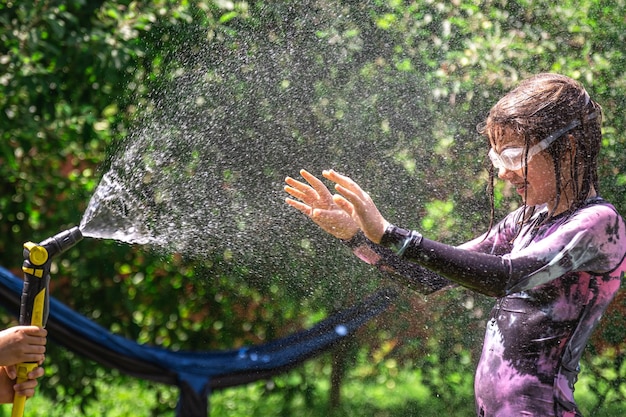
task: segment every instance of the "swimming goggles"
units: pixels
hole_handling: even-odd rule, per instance
[[[529,148],[524,160],[525,147],[506,148],[501,153],[497,153],[492,147],[488,155],[494,167],[499,170],[504,169],[512,171],[518,170],[525,166],[532,158],[535,155],[547,148],[565,133],[573,129],[581,124],[580,119],[576,119],[563,128],[553,133],[538,143]],[[595,112],[588,116],[588,120],[597,117]]]

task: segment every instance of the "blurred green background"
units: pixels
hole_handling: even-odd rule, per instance
[[[180,98],[173,93],[177,80],[189,75],[211,106],[190,113],[221,111],[213,140],[253,141],[263,163],[253,181],[259,194],[282,204],[281,180],[304,166],[314,172],[337,166],[364,184],[390,221],[422,230],[426,236],[456,245],[484,231],[489,222],[485,165],[487,146],[474,129],[497,99],[523,78],[538,72],[558,72],[579,80],[604,108],[603,145],[600,164],[601,194],[626,213],[623,109],[626,101],[625,0],[531,1],[399,1],[395,0],[195,1],[3,0],[0,9],[0,265],[20,275],[23,242],[38,241],[79,223],[89,200],[112,159],[151,120],[153,108]],[[234,260],[227,244],[205,259],[192,259],[113,242],[87,239],[53,264],[52,295],[115,333],[137,341],[173,349],[218,350],[267,341],[312,324],[382,285],[402,286],[359,263],[349,252],[294,212],[284,209],[293,230],[275,241],[282,265],[257,253]],[[426,297],[406,289],[394,307],[335,349],[278,378],[211,394],[211,415],[248,416],[274,415],[335,416],[473,415],[472,375],[481,345],[484,323],[492,301],[459,288]],[[39,396],[27,403],[26,416],[73,416],[173,415],[177,390],[133,379],[83,359],[51,342]],[[624,295],[618,295],[585,353],[577,397],[586,416],[622,416],[625,410]],[[497,183],[497,213],[499,217],[519,204],[509,189]],[[239,174],[236,168],[222,173],[225,185]],[[15,324],[15,317],[2,310],[2,325]],[[248,189],[236,198],[253,198]]]

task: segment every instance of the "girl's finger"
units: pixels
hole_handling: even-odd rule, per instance
[[[285,180],[286,183],[293,188],[298,190],[301,192],[306,193],[307,191],[311,192],[315,191],[307,184],[301,182],[290,177],[286,177]]]
[[[312,207],[299,201],[294,200],[286,197],[285,201],[287,204],[295,208],[300,211],[304,214],[308,216],[310,216],[312,212]]]
[[[349,189],[339,184],[335,184],[335,190],[342,196],[347,200],[354,205],[361,205],[363,204],[361,196],[358,195]]]
[[[353,180],[349,177],[340,174],[333,170],[326,170],[323,174],[325,178],[326,178],[340,185],[356,194],[363,194],[364,192],[358,184]]]
[[[316,177],[305,170],[301,170],[300,172],[303,177],[309,184],[306,184],[290,177],[286,177],[285,182],[291,187],[296,189],[302,193],[301,195],[293,196],[311,204],[317,200],[323,204],[329,204],[332,200],[332,195],[326,186]],[[302,197],[306,195],[306,199]]]
[[[354,218],[354,214],[355,210],[354,205],[348,200],[342,196],[340,195],[334,195],[333,198],[334,203],[342,209],[349,215]]]
[[[300,200],[304,200],[306,198],[306,194],[297,189],[290,186],[284,186],[284,191],[285,191],[292,196]]]
[[[339,183],[346,183],[350,178],[346,176],[342,175],[331,169],[329,170],[324,170],[322,173],[323,176],[328,179],[334,182]]]
[[[320,197],[330,200],[331,196],[330,192],[324,183],[318,178],[307,171],[303,169],[299,172],[305,180],[315,189]]]
[[[290,194],[294,197],[303,201],[310,205],[312,205],[319,201],[325,202],[327,199],[320,197],[320,194],[314,189],[310,186],[294,179],[290,177],[286,177],[285,181],[288,185],[284,187],[285,191]]]

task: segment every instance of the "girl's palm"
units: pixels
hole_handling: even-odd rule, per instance
[[[287,204],[297,209],[309,217],[325,231],[340,239],[349,239],[355,235],[359,228],[356,223],[349,214],[336,204],[331,193],[325,185],[316,177],[305,170],[301,170],[300,173],[307,182],[307,184],[289,177],[285,179],[286,185],[283,189],[295,199],[289,198],[285,200]]]

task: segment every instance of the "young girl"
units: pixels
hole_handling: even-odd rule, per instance
[[[486,330],[482,354],[476,371],[475,392],[477,415],[482,417],[545,416],[572,417],[581,415],[575,404],[573,393],[582,353],[593,330],[620,286],[620,279],[625,270],[626,232],[624,221],[613,206],[598,196],[597,157],[601,142],[601,108],[577,82],[567,77],[553,74],[540,74],[524,81],[495,105],[479,130],[489,140],[489,154],[493,167],[490,171],[490,190],[493,224],[493,182],[495,174],[515,187],[523,202],[522,206],[508,215],[483,235],[456,248],[424,238],[420,233],[394,226],[384,219],[370,197],[352,180],[331,170],[323,172],[324,177],[333,182],[339,195],[332,195],[320,180],[306,171],[300,171],[307,183],[287,177],[285,189],[294,198],[285,201],[308,216],[324,230],[345,241],[360,258],[384,271],[393,271],[405,277],[417,289],[424,293],[436,291],[455,283],[497,299]]]

